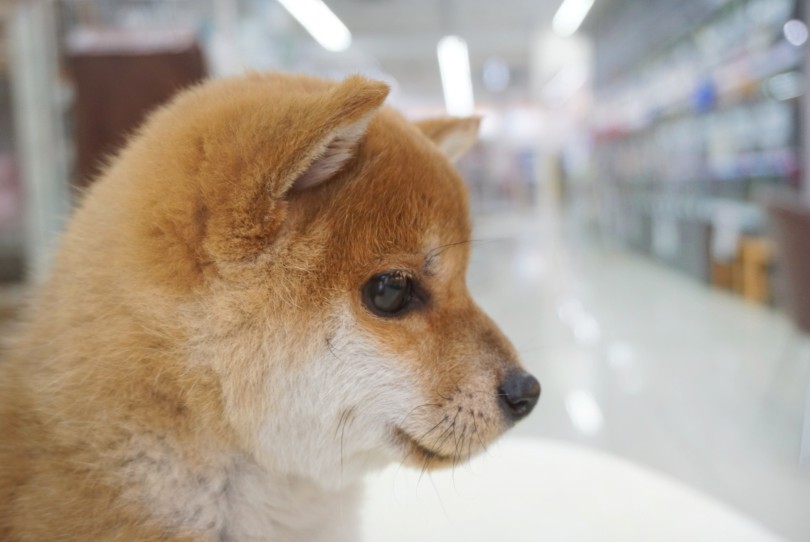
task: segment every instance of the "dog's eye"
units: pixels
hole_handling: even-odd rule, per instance
[[[363,293],[364,302],[373,312],[381,316],[394,316],[402,312],[412,300],[413,286],[412,279],[401,272],[395,271],[394,272],[384,273],[373,277],[366,283]]]

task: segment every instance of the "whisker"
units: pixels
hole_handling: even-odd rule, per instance
[[[343,424],[344,420],[344,419],[347,415],[349,411],[348,412],[348,409],[342,412],[338,423],[336,429],[334,436],[334,438],[337,438],[338,434],[339,433],[341,429],[341,425]]]
[[[458,452],[458,440],[456,436],[455,429],[457,425],[457,421],[458,417],[461,412],[461,411],[460,407],[459,410],[457,410],[456,414],[453,419],[452,425],[453,429],[453,435],[455,443],[455,448],[454,459]]]
[[[444,405],[437,403],[426,403],[415,407],[404,416],[398,423],[398,425],[402,425],[408,417],[412,415],[415,411],[421,408],[432,407],[440,408]]]
[[[474,431],[482,447],[483,451],[487,454],[489,454],[487,446],[484,443],[482,439],[475,420],[475,416],[473,415],[472,417],[474,429]]]
[[[446,416],[430,429],[418,438],[417,441],[420,442],[425,438],[432,432],[441,425],[447,421]],[[400,463],[400,469],[404,464],[406,460],[414,453],[411,449],[404,457]]]
[[[467,457],[466,461],[468,464],[472,457],[473,436],[473,432],[470,432],[468,439],[467,452]]]
[[[439,450],[445,443],[450,437],[454,435],[455,428],[453,423],[440,435],[441,440],[436,442],[433,449]]]
[[[450,248],[458,246],[467,244],[471,244],[479,241],[471,239],[469,240],[459,241],[439,246],[432,249],[425,255],[425,259],[429,260],[441,254]]]
[[[433,479],[431,473],[428,473],[428,478],[433,488],[445,516],[449,519],[450,517],[441,498],[441,495],[437,488]]]
[[[437,441],[434,445],[433,449],[440,449],[441,447],[452,434],[451,432],[453,428],[450,426],[438,437]],[[427,457],[422,469],[417,483],[417,488],[423,476],[428,469],[431,462],[436,455],[431,455]]]
[[[448,421],[448,419],[446,416],[441,420],[429,430],[425,433],[419,437],[419,441],[420,441],[425,438],[432,432],[442,424]]]
[[[467,425],[465,424],[462,432],[457,442],[460,442],[460,447],[457,443],[456,450],[453,460],[453,467],[452,478],[455,488],[455,478],[454,478],[456,466],[459,464],[463,457],[463,453],[467,430]]]
[[[343,363],[343,360],[336,354],[329,338],[326,339],[326,344],[330,352],[336,359],[342,363]]]

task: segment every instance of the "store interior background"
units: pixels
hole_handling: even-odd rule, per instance
[[[50,254],[69,213],[103,157],[113,151],[149,110],[185,84],[253,69],[302,72],[337,78],[358,72],[387,82],[393,87],[389,103],[413,119],[446,114],[483,116],[481,141],[458,165],[470,189],[476,227],[470,286],[482,304],[513,338],[527,365],[543,382],[544,394],[534,414],[513,432],[517,436],[561,443],[620,458],[707,495],[779,540],[810,541],[810,210],[810,126],[807,1],[792,0],[326,0],[327,7],[346,28],[330,27],[320,1],[268,0],[29,0],[0,3],[0,324],[12,320],[26,291],[47,273]],[[607,540],[558,529],[556,540]],[[540,457],[536,480],[545,479]]]

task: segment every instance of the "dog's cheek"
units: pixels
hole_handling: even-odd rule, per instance
[[[336,488],[360,476],[369,470],[398,459],[397,452],[391,441],[392,428],[417,404],[424,401],[414,373],[396,354],[388,351],[354,321],[343,313],[338,319],[339,323],[325,327],[332,330],[324,339],[317,355],[288,367],[284,373],[270,375],[266,390],[273,395],[272,410],[267,413],[259,430],[258,445],[261,459],[275,469],[316,479],[326,486]]]
[[[369,426],[376,425],[378,430],[387,431],[389,425],[396,422],[414,403],[425,398],[414,365],[408,358],[407,353],[392,351],[372,334],[364,332],[361,327],[354,323],[331,338],[324,365],[329,367],[328,388],[336,389],[337,405],[341,405],[344,410],[351,410],[351,415]],[[377,438],[372,429],[368,435],[369,443]]]

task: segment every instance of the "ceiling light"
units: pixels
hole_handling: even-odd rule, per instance
[[[808,26],[801,20],[794,19],[786,22],[783,27],[784,34],[788,42],[797,47],[802,45],[808,40]]]
[[[472,114],[474,106],[473,90],[470,70],[468,49],[465,41],[457,36],[446,36],[438,42],[437,51],[441,77],[447,112],[451,115],[458,116],[467,116]]]
[[[314,39],[327,50],[334,51],[342,51],[348,48],[351,43],[351,34],[349,30],[322,0],[278,0],[281,5],[309,32]]]
[[[564,0],[558,9],[552,21],[552,26],[555,33],[562,37],[566,37],[570,36],[576,32],[592,7],[594,0]]]

